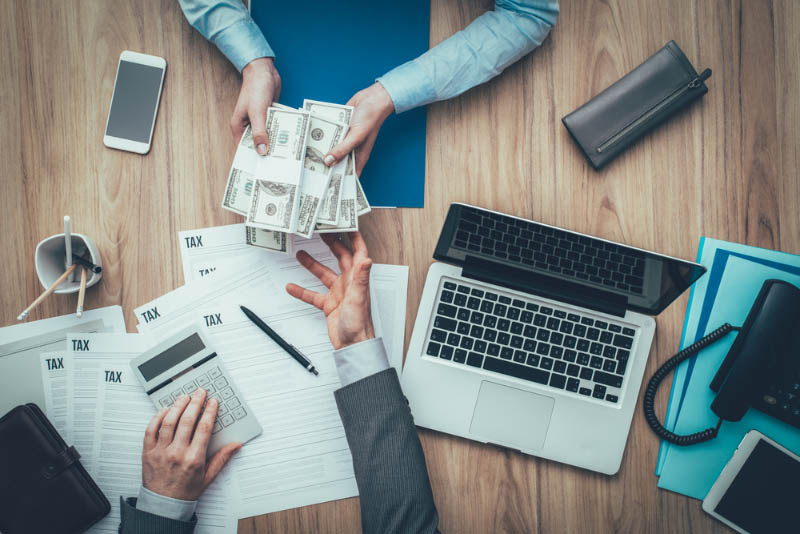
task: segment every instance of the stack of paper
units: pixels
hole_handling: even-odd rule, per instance
[[[264,429],[263,435],[247,443],[199,501],[197,533],[234,532],[239,518],[358,495],[351,459],[332,392],[340,386],[323,313],[289,296],[283,288],[289,281],[324,292],[322,284],[293,259],[246,245],[243,224],[181,232],[179,236],[186,285],[135,309],[140,334],[103,333],[103,323],[82,323],[75,332],[61,331],[58,343],[42,343],[34,359],[41,369],[46,412],[64,438],[79,450],[82,462],[112,504],[112,512],[90,531],[116,533],[120,518],[119,497],[136,496],[141,482],[141,451],[144,429],[157,410],[129,369],[129,361],[181,326],[191,323],[204,327]],[[372,271],[372,303],[376,332],[383,337],[392,366],[402,366],[408,267],[375,265]],[[238,305],[247,305],[311,359],[321,374],[317,377],[307,372],[256,327],[243,314]],[[338,272],[337,262],[322,240],[293,238],[295,247],[304,249],[323,263]]]
[[[180,232],[180,238],[186,285],[137,308],[138,330],[160,338],[189,323],[201,323],[264,428],[262,435],[247,444],[231,463],[231,493],[235,498],[238,518],[358,495],[351,458],[332,392],[340,387],[323,312],[286,294],[284,287],[290,282],[321,291],[327,291],[320,282],[292,258],[286,258],[247,246],[243,239],[243,224]],[[408,272],[407,267],[376,265],[372,269],[373,313],[377,333],[383,336],[392,365],[401,366],[405,319],[405,308]],[[314,363],[320,374],[315,376],[309,373],[246,318],[239,305],[245,305],[259,315],[286,340],[296,346]],[[310,240],[300,239],[295,242],[322,263],[338,272],[337,262],[325,244],[318,238]]]
[[[709,268],[709,272],[694,284],[690,298],[680,348],[688,346],[726,322],[738,327],[742,324],[765,280],[778,279],[800,286],[800,256],[711,239],[702,238],[697,261]],[[796,453],[800,453],[800,433],[797,429],[751,408],[740,422],[724,421],[716,439],[704,443],[683,447],[662,442],[656,472],[659,477],[659,487],[700,499],[704,498],[747,431],[757,429]],[[709,408],[716,394],[708,386],[735,338],[733,333],[724,338],[676,368],[664,427],[678,434],[688,434],[716,425],[717,418]]]

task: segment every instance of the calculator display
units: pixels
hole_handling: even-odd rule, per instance
[[[205,347],[199,335],[196,333],[174,345],[138,366],[138,368],[145,380],[148,381],[173,367],[190,358],[205,348]]]

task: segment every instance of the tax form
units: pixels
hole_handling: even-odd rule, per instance
[[[273,265],[276,269],[275,275],[284,269],[290,270],[298,264],[295,258],[269,251],[265,249],[247,245],[244,223],[183,231],[179,232],[178,237],[184,274],[185,283],[195,280],[213,272],[221,263],[236,262],[252,259],[258,259]],[[324,242],[318,237],[308,239],[291,234],[294,250],[305,250],[314,257],[325,256],[329,264],[333,269],[336,263]],[[276,275],[276,281],[280,281],[280,276]]]
[[[198,322],[206,327],[210,342],[225,364],[264,429],[262,435],[247,443],[232,461],[233,489],[238,517],[245,517],[358,495],[349,451],[332,392],[340,386],[333,359],[324,314],[286,294],[282,286],[276,286],[268,263],[256,258],[254,262],[243,262],[240,270],[229,272],[220,269],[136,309],[136,318],[142,318],[139,329],[157,338],[166,336],[180,326]],[[318,377],[309,373],[250,322],[239,309],[239,304],[249,307],[311,359],[320,373]],[[310,275],[300,266],[291,276],[282,271],[278,276],[304,284]]]
[[[86,311],[81,319],[72,314],[0,328],[0,413],[5,413],[17,405],[32,402],[42,407],[45,403],[39,357],[40,353],[66,349],[65,339],[68,332],[125,332],[124,316],[119,305]]]
[[[247,245],[245,241],[245,232],[243,223],[178,232],[178,238],[186,284],[201,279],[220,268],[227,272],[244,270],[243,265],[255,261],[268,266],[276,284],[281,290],[289,281],[322,292],[327,290],[314,276],[309,274],[295,259]],[[401,371],[405,336],[408,266],[374,264],[371,275],[371,284],[373,300],[373,315],[376,326],[381,332],[391,365]],[[338,264],[325,243],[318,237],[307,239],[293,235],[294,250],[304,250],[322,263],[338,273]],[[292,304],[291,297],[284,302]]]
[[[120,521],[120,496],[127,498],[138,494],[142,479],[141,457],[144,432],[156,410],[126,361],[124,364],[105,364],[98,368],[96,375],[98,414],[95,424],[94,437],[94,450],[98,452],[92,476],[111,503],[111,512],[92,528],[89,532],[118,532]],[[236,531],[238,519],[228,512],[225,483],[222,472],[203,494],[196,510],[198,521],[194,531],[199,534],[224,534]]]
[[[40,355],[40,360],[45,403],[43,409],[52,424],[68,445],[72,442],[71,429],[67,419],[68,411],[68,386],[69,370],[71,366],[71,354],[66,351],[59,351],[55,352],[45,352]]]
[[[96,472],[97,449],[95,449],[95,434],[97,430],[98,412],[101,405],[97,400],[100,395],[98,377],[105,366],[126,366],[132,358],[149,348],[152,344],[147,336],[139,334],[93,333],[69,333],[67,337],[67,346],[71,355],[71,365],[68,382],[68,404],[67,419],[71,432],[72,442],[81,454],[81,462],[92,473]],[[113,496],[107,496],[111,502]]]

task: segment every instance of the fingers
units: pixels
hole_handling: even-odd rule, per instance
[[[348,270],[352,267],[352,262],[353,256],[350,250],[338,239],[339,235],[337,234],[321,234],[323,241],[328,245],[332,252],[336,256],[341,271],[344,272]]]
[[[377,131],[373,134],[368,136],[366,140],[356,149],[356,174],[360,176],[368,160],[377,137]]]
[[[206,393],[204,389],[199,389],[192,393],[191,401],[185,409],[179,421],[173,442],[183,445],[188,446],[195,428],[199,416],[206,398]]]
[[[262,155],[266,155],[268,151],[269,141],[266,129],[266,115],[271,99],[255,98],[251,100],[248,109],[248,115],[252,130],[254,145],[258,154]]]
[[[239,109],[238,107],[234,111],[230,122],[231,132],[234,139],[237,143],[240,141],[245,129],[247,122],[247,116],[246,109]]]
[[[364,130],[351,130],[342,142],[331,149],[324,159],[324,163],[328,166],[332,166],[361,144],[367,136],[368,131]]]
[[[205,458],[214,424],[218,411],[219,403],[216,397],[208,400],[198,423],[191,442],[191,447],[199,455]]]
[[[241,448],[242,444],[240,443],[232,443],[226,445],[215,454],[208,464],[205,477],[204,487],[208,487],[214,479],[224,467],[234,454]]]
[[[311,290],[306,289],[293,283],[288,283],[285,290],[292,296],[314,306],[323,311],[324,309],[325,297],[321,294]]]
[[[350,241],[354,256],[358,257],[360,256],[365,258],[368,257],[368,252],[365,240],[364,239],[360,232],[354,232],[350,234]]]
[[[169,409],[165,407],[160,409],[153,417],[150,421],[146,429],[143,444],[144,450],[151,449],[156,446],[158,440],[159,428]]]
[[[328,288],[330,288],[336,280],[337,276],[335,272],[312,257],[305,251],[299,251],[296,255],[297,260],[308,270],[313,274]]]
[[[177,425],[184,410],[190,401],[190,397],[182,395],[177,399],[164,418],[158,433],[158,445],[167,446],[172,442]]]

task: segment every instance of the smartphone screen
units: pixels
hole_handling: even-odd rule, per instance
[[[107,124],[106,135],[142,143],[149,143],[160,94],[161,85],[164,69],[153,66],[121,60],[119,63],[117,76]]]
[[[789,456],[766,441],[760,440],[713,511],[751,534],[790,532],[796,532],[800,521],[800,511],[797,505],[797,486],[800,481],[800,462]]]

